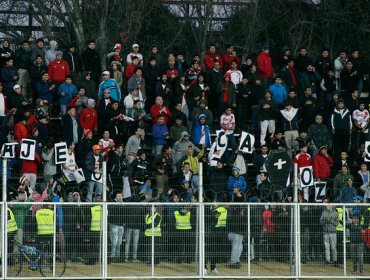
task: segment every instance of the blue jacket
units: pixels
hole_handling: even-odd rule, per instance
[[[245,192],[246,191],[248,187],[243,176],[233,177],[235,176],[230,176],[228,180],[227,189],[228,191],[232,193],[233,192],[233,188],[235,187],[239,188],[242,192]]]
[[[74,84],[70,84],[64,83],[59,86],[58,91],[59,101],[61,105],[68,105],[72,100],[75,95],[77,95],[78,91],[76,86]],[[63,97],[61,94],[63,91],[65,94]]]
[[[60,205],[56,205],[56,220],[58,228],[63,228],[63,218],[64,218],[62,206]],[[60,202],[60,197],[58,196],[54,196],[52,199],[53,202]]]
[[[195,145],[199,145],[200,143],[202,129],[202,125],[200,124],[199,120],[194,120],[193,123],[193,142]],[[205,141],[205,146],[206,148],[210,148],[212,144],[211,145],[210,131],[208,125],[204,125]]]
[[[275,83],[271,85],[269,89],[272,93],[272,99],[278,104],[283,104],[287,97],[287,92],[285,86],[281,84],[280,85]]]
[[[15,76],[19,76],[16,68],[15,67],[9,68],[6,66],[4,66],[1,70],[1,76],[0,80],[2,80],[4,87],[7,91],[12,91],[14,86],[16,82],[13,78]]]
[[[164,136],[169,135],[167,126],[163,124],[162,125],[158,124],[156,124],[152,126],[153,142],[156,145],[163,145],[167,144],[167,140]]]
[[[120,101],[121,99],[121,91],[119,86],[116,80],[112,79],[108,79],[108,80],[101,82],[99,86],[99,98],[102,98],[103,96],[104,89],[109,88],[111,98],[115,100],[116,101]]]
[[[51,87],[52,83],[48,81],[45,82],[41,80],[38,80],[36,84],[37,94],[38,92],[38,98],[40,98],[44,100],[48,100],[49,103],[52,104],[53,96],[53,92],[48,89]]]

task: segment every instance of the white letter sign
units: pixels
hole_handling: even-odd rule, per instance
[[[22,159],[29,160],[33,161],[35,159],[35,155],[36,141],[31,139],[23,139],[21,144],[20,157]]]
[[[255,141],[255,137],[253,135],[246,132],[242,131],[241,139],[240,141],[239,150],[245,153],[247,153],[251,154],[253,151]]]
[[[59,164],[66,163],[67,161],[67,146],[65,142],[60,142],[62,143],[57,143],[54,145],[55,153],[55,164]]]

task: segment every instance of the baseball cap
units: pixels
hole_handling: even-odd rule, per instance
[[[135,47],[139,48],[139,45],[135,43],[135,44],[132,45],[132,48],[137,48]]]
[[[98,145],[93,145],[92,148],[92,150],[101,150],[100,146]]]

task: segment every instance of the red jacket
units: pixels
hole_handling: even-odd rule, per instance
[[[30,115],[27,121],[26,126],[27,131],[28,135],[30,135],[31,137],[32,131],[32,130],[38,122],[35,116],[34,115]]]
[[[52,61],[51,61],[48,67],[48,72],[51,83],[52,82],[62,83],[65,82],[66,76],[70,75],[70,71],[68,63],[64,60],[59,61],[55,60],[54,60]]]
[[[257,59],[257,65],[258,71],[259,71],[262,78],[269,78],[273,77],[274,73],[274,69],[273,69],[271,57],[269,55],[262,51],[258,56]]]
[[[170,107],[168,107],[164,105],[158,105],[154,104],[150,109],[150,116],[151,114],[153,124],[155,124],[159,116],[163,116],[164,118],[164,124],[167,125],[167,120],[172,117],[172,114],[169,108]],[[160,114],[160,110],[163,108],[165,108],[167,112],[168,113],[161,112]]]
[[[312,164],[311,156],[307,153],[303,154],[299,153],[294,158],[294,163],[297,163],[298,165],[298,169],[302,167],[311,166]]]
[[[320,154],[318,154],[314,157],[313,162],[313,168],[314,178],[319,179],[331,178],[331,171],[330,166],[333,166],[333,160],[330,156],[326,157]]]
[[[268,233],[275,233],[276,231],[276,225],[274,221],[273,220],[273,211],[270,209],[264,211],[262,216],[263,218],[263,231],[267,232]]]
[[[220,63],[220,69],[223,69],[223,61],[220,55],[216,54],[207,53],[204,58],[204,62],[206,70],[207,71],[208,71],[214,68],[214,62],[217,61]]]
[[[179,70],[174,68],[170,69],[167,69],[166,72],[167,77],[170,82],[173,82],[178,78],[179,74]],[[176,76],[173,79],[172,75]]]
[[[226,71],[230,70],[230,66],[233,60],[234,62],[235,58],[235,57],[226,53],[225,52],[222,56],[223,64],[223,69],[225,73]]]
[[[137,65],[131,64],[132,65],[128,65],[125,70],[125,77],[127,81],[135,74],[135,71],[137,67]]]
[[[97,110],[92,108],[87,108],[83,109],[80,115],[80,124],[83,129],[90,129],[93,131],[98,128],[97,127],[98,118],[97,115]]]
[[[37,165],[41,163],[41,159],[39,153],[35,152],[35,159],[34,161],[26,160],[22,160],[22,164],[21,171],[23,173],[28,173],[37,174]]]
[[[14,128],[14,140],[19,143],[21,143],[22,139],[28,138],[27,137],[28,135],[26,126],[22,123],[20,123],[20,122],[16,124]]]

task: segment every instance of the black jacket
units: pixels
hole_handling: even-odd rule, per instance
[[[69,66],[70,71],[73,72],[80,72],[82,68],[82,62],[80,56],[76,53],[64,52],[63,59],[66,60]]]
[[[83,171],[86,179],[87,181],[91,180],[91,176],[93,172],[94,174],[95,163],[95,159],[94,155],[92,151],[90,151],[86,156],[83,167]],[[103,157],[100,153],[99,156],[99,169],[102,169]]]
[[[67,114],[65,114],[62,118],[63,127],[62,130],[63,131],[62,136],[62,140],[68,143],[69,142],[74,142],[73,139],[73,121],[71,117]],[[76,118],[77,123],[78,139],[80,140],[82,136],[82,133],[78,118],[77,120]]]
[[[82,54],[82,59],[84,70],[90,71],[92,72],[99,73],[99,75],[101,71],[100,58],[99,53],[95,50],[93,50],[89,48],[87,48]]]

